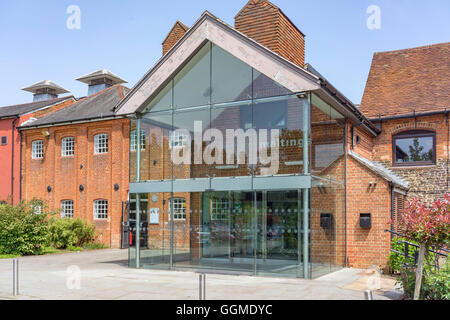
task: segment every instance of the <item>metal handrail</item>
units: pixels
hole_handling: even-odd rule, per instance
[[[420,248],[420,246],[411,242],[403,240],[398,240],[397,244],[398,243],[404,243],[405,245],[405,253],[401,253],[393,249],[390,250],[393,252],[404,255],[406,257],[413,259],[417,258],[409,256],[409,251],[407,251],[407,246],[411,245],[417,248]],[[433,253],[444,257],[448,257],[448,254],[443,253],[439,251],[450,253],[450,250],[442,247],[437,249],[440,250],[438,251],[437,251],[430,249],[428,251]],[[404,236],[404,235],[398,232],[391,230],[385,230],[385,232],[389,232],[395,235],[400,237]]]

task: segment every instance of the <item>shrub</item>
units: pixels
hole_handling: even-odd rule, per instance
[[[391,247],[392,249],[402,253],[391,252],[389,258],[389,265],[391,268],[393,273],[397,274],[403,271],[405,262],[409,265],[413,265],[415,260],[411,258],[407,258],[403,255],[405,252],[405,245],[402,241],[407,241],[417,245],[417,243],[413,241],[398,237],[392,240]],[[430,264],[434,262],[436,258],[435,253],[429,252],[427,256],[427,262],[429,262],[425,267]],[[413,257],[416,250],[418,251],[418,249],[411,245],[409,247],[409,257]]]
[[[76,247],[81,247],[94,241],[95,231],[94,226],[80,219],[75,219],[65,218],[61,219],[55,218],[51,220],[49,227],[49,241],[50,245],[58,249],[64,249]]]
[[[8,204],[0,204],[0,254],[15,255],[36,255],[41,254],[48,239],[47,216],[52,213],[44,213],[43,203],[37,200],[29,202],[22,202],[15,206]],[[35,214],[35,210],[39,205],[41,214]]]

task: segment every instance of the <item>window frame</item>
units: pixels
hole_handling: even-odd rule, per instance
[[[1,136],[0,144],[3,146],[6,146],[8,143],[8,136]],[[5,142],[2,141],[5,140]]]
[[[33,140],[31,146],[31,155],[33,160],[40,160],[44,158],[44,141],[42,140]],[[38,154],[36,148],[38,147],[35,147],[37,143],[40,143],[40,154]]]
[[[98,200],[94,200],[93,205],[94,216],[94,220],[106,220],[108,219],[109,209],[109,205],[108,200],[104,199],[96,199]],[[104,212],[101,213],[96,210],[100,208],[100,206],[105,206],[106,204],[106,213]],[[103,215],[102,216],[102,217],[99,216]],[[104,207],[103,210],[105,209]]]
[[[60,204],[61,204],[61,218],[69,218],[73,219],[74,217],[74,201],[72,200],[62,200]],[[68,210],[72,212],[68,214],[67,215],[66,211],[66,209],[70,209]]]
[[[95,155],[108,154],[109,152],[109,134],[105,133],[99,133],[94,136],[94,153]],[[100,146],[100,137],[104,137],[102,136],[106,137],[106,146]]]
[[[61,140],[61,156],[64,157],[72,157],[74,156],[75,146],[75,138],[70,136],[71,137],[66,137],[62,139]],[[67,149],[67,140],[68,142],[70,138],[71,142],[71,149]],[[68,151],[71,151],[71,154],[68,154]]]
[[[403,167],[424,166],[436,165],[436,134],[434,131],[420,130],[408,130],[410,131],[405,131],[392,136],[392,157],[393,167]],[[430,161],[424,161],[402,162],[397,162],[396,150],[396,146],[397,140],[409,139],[416,138],[427,138],[432,136],[433,140],[433,159]]]
[[[130,151],[132,152],[136,152],[137,150],[137,130],[132,130],[130,136]],[[145,151],[146,149],[146,131],[142,129],[141,130],[141,135],[140,139],[141,145],[141,151]]]
[[[187,219],[187,203],[186,198],[180,197],[176,197],[178,198],[171,198],[169,201],[169,220],[170,220],[172,215],[171,211],[172,207],[172,203],[173,203],[174,207],[174,221],[186,221]],[[182,200],[184,204],[184,213],[176,213],[175,205],[176,204],[172,202],[177,200]],[[182,218],[176,218],[175,215],[180,215],[185,217]]]

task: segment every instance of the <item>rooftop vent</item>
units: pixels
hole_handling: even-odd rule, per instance
[[[57,98],[59,94],[70,92],[55,83],[49,80],[45,80],[34,84],[28,87],[22,88],[22,90],[33,93],[34,94],[33,98],[33,102],[53,99]]]
[[[106,89],[116,84],[127,83],[127,82],[111,72],[111,71],[105,69],[101,69],[76,79],[78,81],[88,84],[88,96],[90,96]]]

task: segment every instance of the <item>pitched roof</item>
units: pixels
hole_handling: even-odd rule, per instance
[[[405,181],[383,165],[377,162],[371,161],[360,155],[356,153],[349,149],[348,153],[351,157],[366,167],[386,180],[393,183],[397,186],[403,189],[408,189],[409,185],[408,182]]]
[[[67,96],[53,99],[34,102],[24,104],[14,105],[10,106],[0,107],[0,118],[8,118],[23,115],[40,109],[46,107],[57,104],[69,99],[74,99],[74,96]]]
[[[92,120],[113,117],[117,116],[110,110],[128,93],[129,89],[123,86],[118,84],[104,90],[94,95],[88,97],[68,107],[26,124],[20,127],[23,128],[28,128],[42,126],[49,126],[66,123]]]
[[[441,110],[449,109],[450,93],[450,42],[396,51],[375,53],[366,86],[360,109],[367,116],[373,118],[380,116],[389,116]]]
[[[301,92],[320,89],[320,84],[318,78],[310,72],[303,68],[298,66],[243,34],[216,17],[206,10],[197,21],[186,33],[156,64],[133,88],[130,93],[115,109],[119,114],[129,114],[135,112],[156,95],[159,89],[164,86],[166,81],[179,70],[183,63],[189,59],[206,41],[210,41],[223,49],[293,92]],[[258,59],[253,58],[257,55]]]

